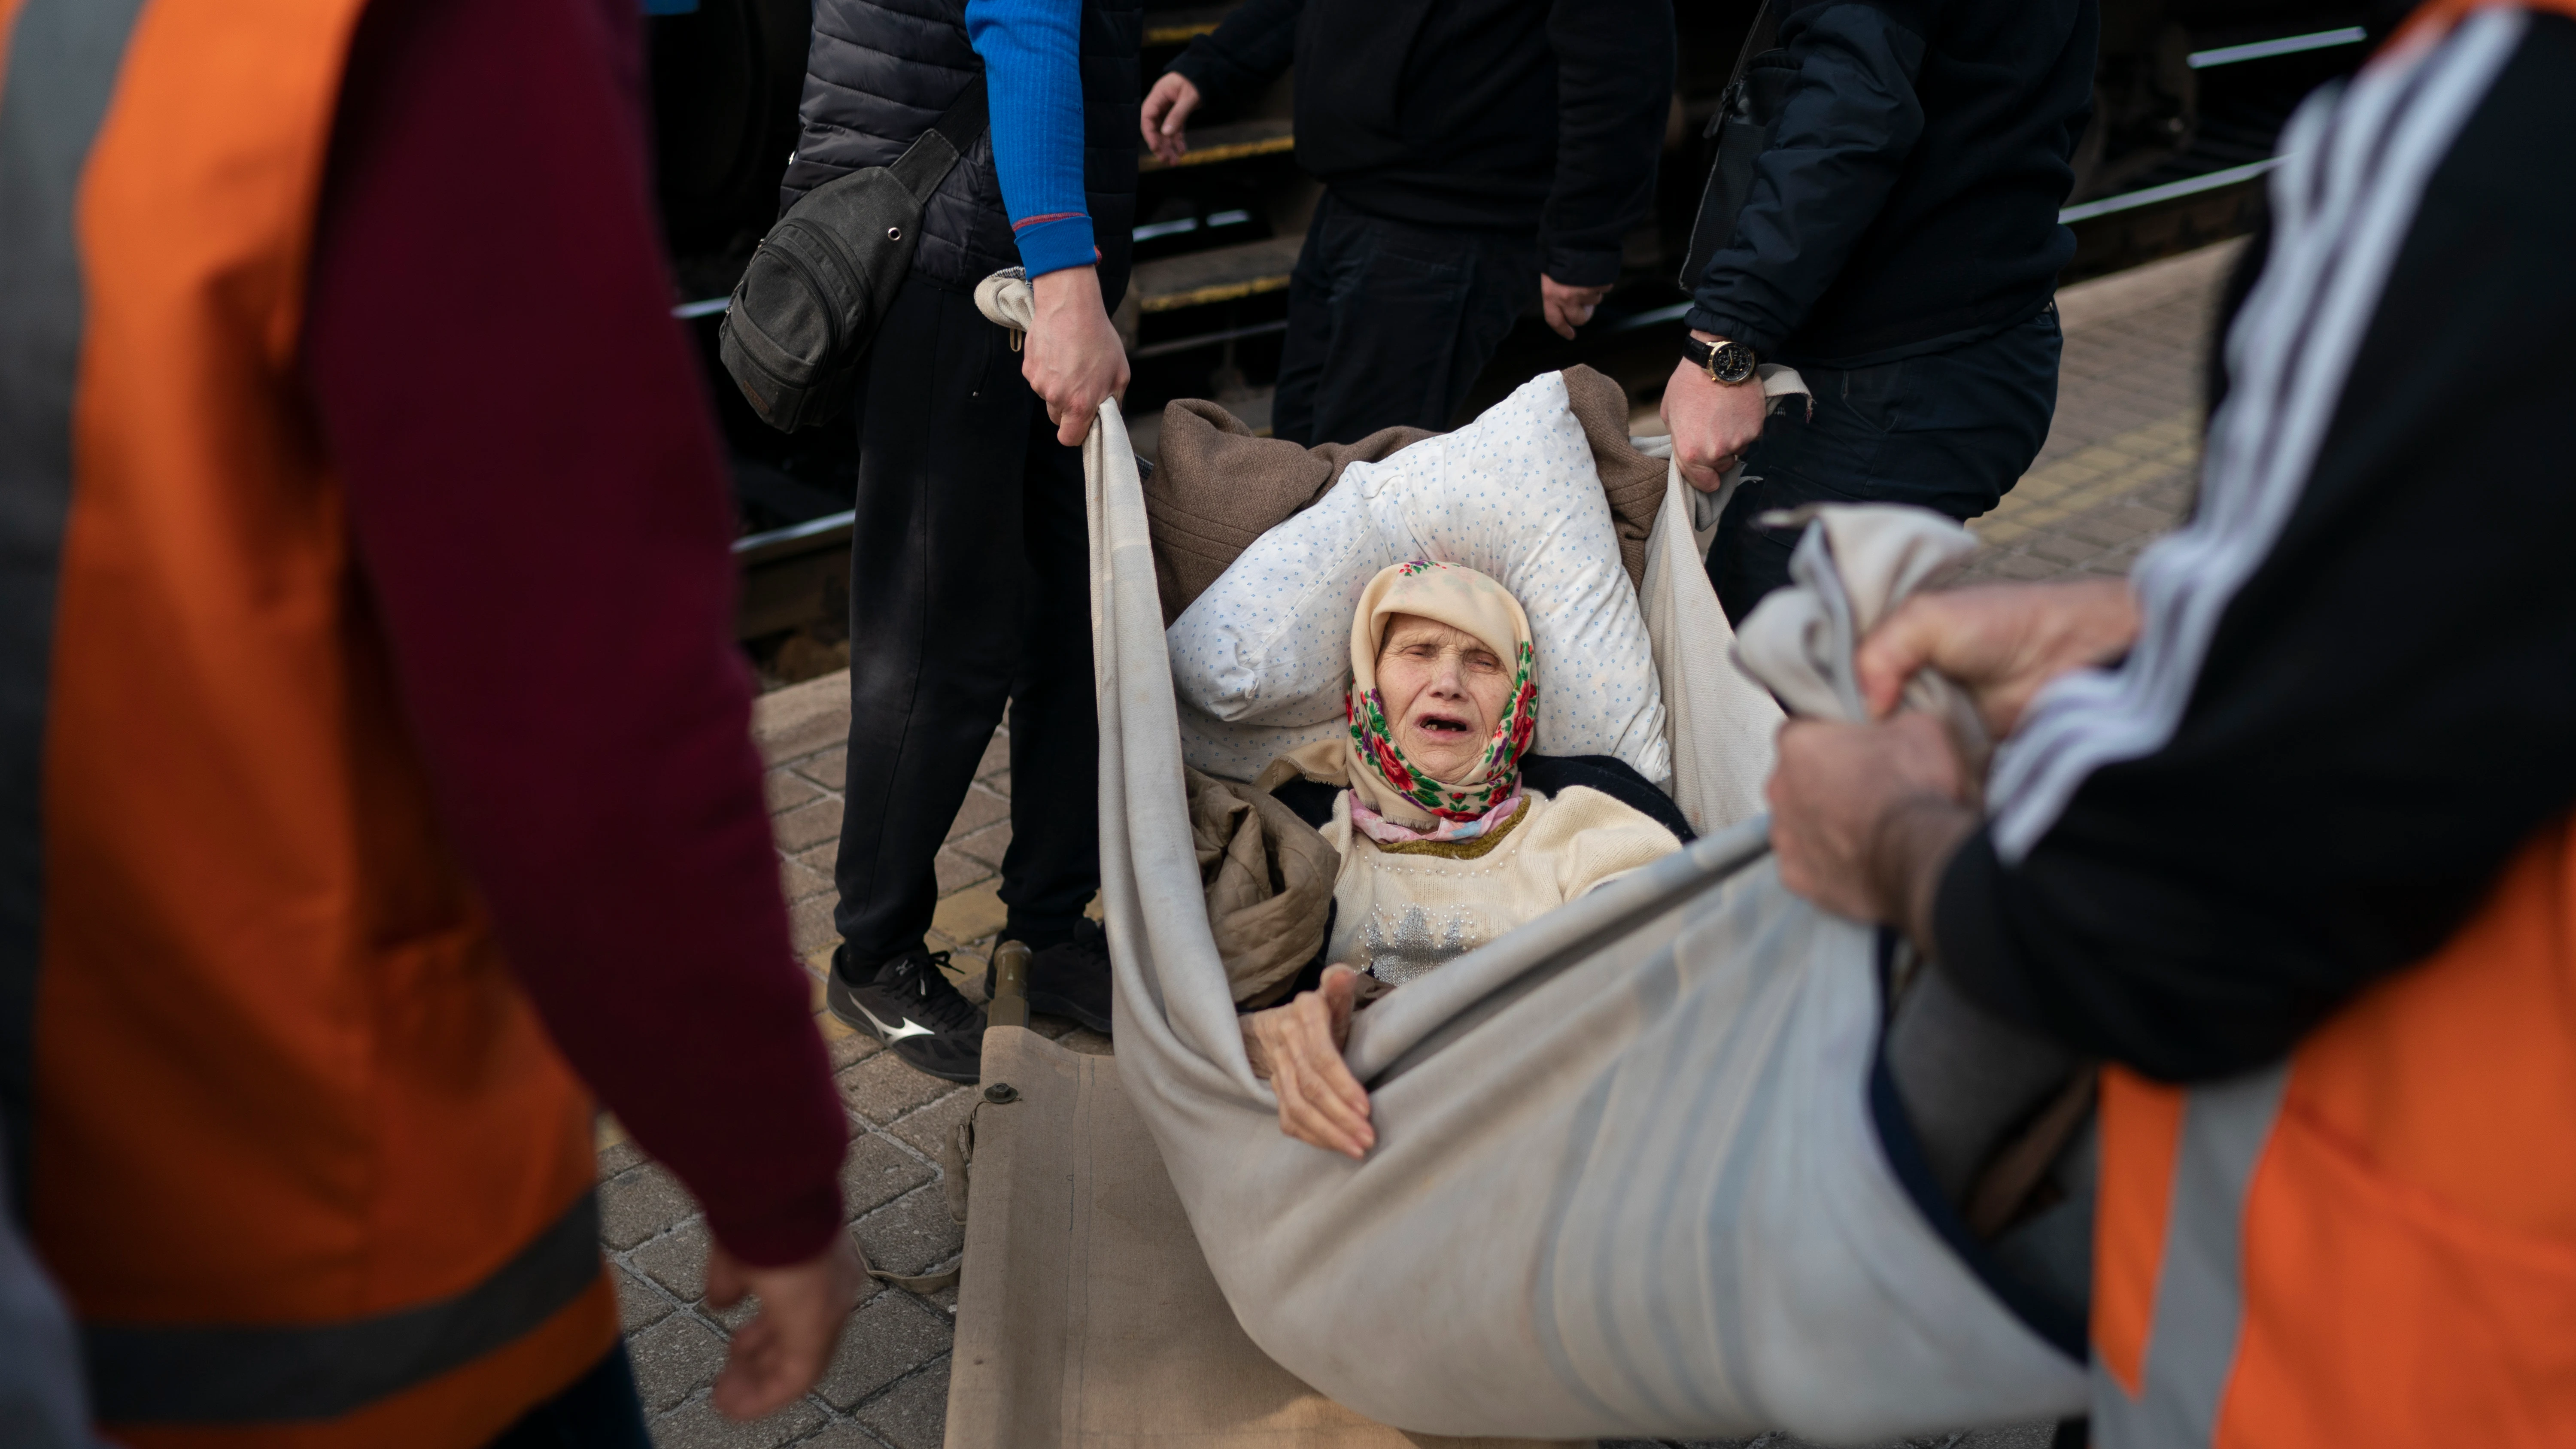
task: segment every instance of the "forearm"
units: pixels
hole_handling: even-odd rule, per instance
[[[1080,70],[1081,0],[968,0],[965,13],[971,43],[985,63],[995,171],[1023,262],[1030,276],[1096,263],[1098,252],[1084,188],[1084,106]]]
[[[1873,832],[1867,864],[1871,892],[1879,899],[1882,922],[1899,930],[1928,956],[1938,956],[1935,923],[1940,885],[1951,860],[1979,823],[1972,808],[1936,793],[1906,795],[1889,803]]]
[[[1689,326],[1746,343],[1760,352],[1773,353],[1803,323],[1876,217],[1922,129],[1923,115],[1913,84],[1924,54],[1924,40],[1880,8],[1851,0],[1832,1],[1795,10],[1783,24],[1782,39],[1799,67],[1730,238],[1716,253],[1695,287]]]
[[[802,976],[790,954],[748,722],[749,679],[730,641],[732,594],[724,475],[692,357],[668,313],[669,283],[655,244],[640,120],[581,0],[393,0],[373,7],[355,45],[317,237],[304,346],[322,436],[346,491],[358,572],[389,643],[394,680],[445,825],[518,976],[566,1058],[637,1138],[703,1201],[718,1240],[757,1264],[809,1258],[840,1224],[836,1175],[846,1136]],[[501,364],[531,325],[564,342],[556,386],[535,390]],[[583,257],[581,268],[531,266],[530,257]]]
[[[1602,286],[1618,281],[1623,238],[1649,215],[1653,203],[1656,169],[1671,98],[1675,46],[1673,8],[1650,0],[1556,0],[1548,21],[1548,36],[1558,64],[1559,134],[1553,185],[1541,218],[1542,269],[1548,277],[1570,286]]]
[[[1238,102],[1285,71],[1293,59],[1295,39],[1305,0],[1246,0],[1232,10],[1213,32],[1196,38],[1166,69],[1185,77],[1199,90],[1204,104],[1217,108]]]

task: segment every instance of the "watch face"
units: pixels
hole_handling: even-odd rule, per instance
[[[1741,344],[1729,342],[1711,349],[1710,370],[1713,379],[1724,384],[1739,384],[1752,377],[1756,369],[1755,353]]]

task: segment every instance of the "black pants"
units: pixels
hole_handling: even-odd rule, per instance
[[[1466,228],[1431,228],[1376,217],[1340,202],[1328,191],[1320,200],[1291,280],[1288,323],[1274,399],[1273,435],[1308,445],[1351,442],[1397,424],[1444,430],[1517,318],[1538,297],[1539,253],[1535,236]]]
[[[1958,348],[1857,369],[1842,369],[1792,360],[1815,396],[1812,418],[1793,405],[1772,416],[1745,460],[1747,480],[1729,504],[1707,560],[1711,577],[1729,620],[1740,621],[1764,595],[1784,584],[1797,533],[1754,527],[1756,514],[1816,502],[1897,502],[1926,507],[1964,521],[1992,509],[2025,471],[2045,441],[2054,411],[2062,338],[2053,306],[2024,322]]]
[[[851,572],[851,718],[845,817],[838,856],[836,924],[859,969],[921,947],[938,897],[934,861],[1007,701],[1011,709],[1012,837],[1001,869],[1010,933],[1042,948],[1066,938],[1097,888],[1097,740],[1091,656],[1087,529],[1080,450],[1060,445],[1002,330],[983,318],[968,295],[916,278],[906,281],[874,343],[858,419],[860,450]]]
[[[554,1398],[536,1406],[490,1444],[489,1449],[652,1449],[628,1352],[622,1340],[590,1370]]]

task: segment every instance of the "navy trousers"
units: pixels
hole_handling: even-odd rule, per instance
[[[1741,620],[1762,597],[1785,583],[1796,531],[1763,529],[1753,522],[1761,513],[1819,502],[1892,502],[1919,505],[1964,521],[1991,510],[2022,475],[2045,442],[2054,411],[2062,338],[2053,305],[2026,321],[1957,348],[1849,370],[1784,358],[1799,370],[1815,396],[1812,416],[1793,406],[1773,416],[1746,459],[1746,481],[1727,506],[1707,562],[1712,581],[1731,622]]]

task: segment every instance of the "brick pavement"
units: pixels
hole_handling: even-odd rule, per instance
[[[2140,547],[2188,508],[2197,462],[2199,375],[2210,308],[2234,249],[2230,244],[2070,288],[2059,298],[2068,336],[2059,406],[2047,448],[2000,508],[1970,526],[1987,545],[1970,577],[2012,579],[2124,572]],[[792,1443],[822,1449],[937,1449],[943,1437],[954,1290],[926,1299],[885,1288],[858,1308],[823,1384],[788,1410],[752,1426],[730,1425],[708,1405],[708,1388],[741,1311],[718,1315],[703,1303],[704,1224],[685,1192],[604,1121],[599,1152],[604,1237],[656,1443],[666,1449],[766,1449]],[[936,1270],[954,1261],[963,1237],[939,1194],[938,1143],[966,1108],[969,1090],[920,1076],[820,1011],[820,974],[832,944],[830,870],[844,805],[847,675],[838,673],[764,696],[755,715],[796,948],[815,975],[817,1016],[849,1114],[853,1147],[842,1177],[856,1233],[875,1264],[903,1274]],[[953,952],[952,971],[979,998],[981,969],[1002,916],[996,871],[1010,837],[1007,738],[997,733],[936,862],[941,893],[931,947]],[[1918,1449],[2045,1449],[2045,1425],[1928,1436]],[[1604,1444],[1601,1449],[1803,1449],[1784,1435],[1721,1445]],[[1107,1040],[1067,1022],[1039,1017],[1036,1026],[1082,1050],[1107,1051]]]

